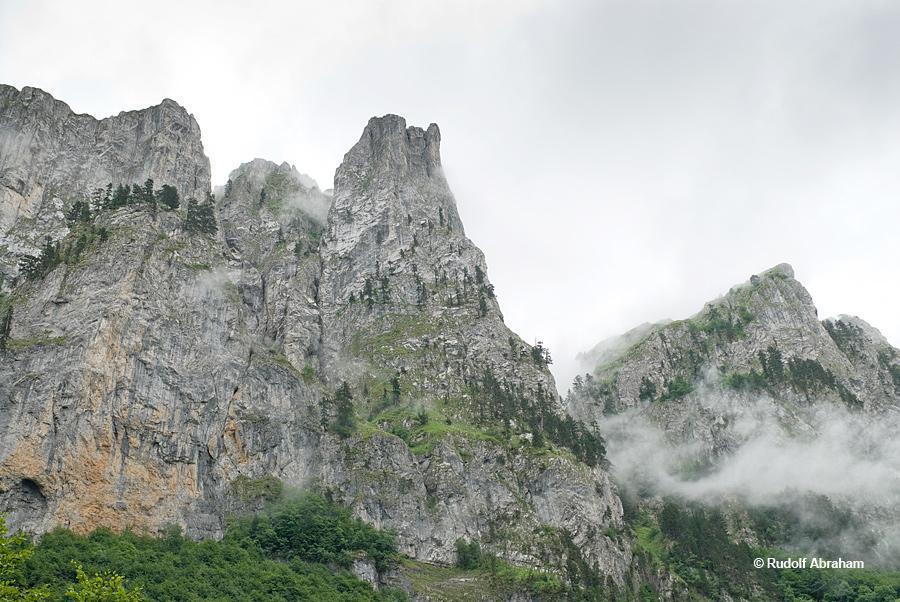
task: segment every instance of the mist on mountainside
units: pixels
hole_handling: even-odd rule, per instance
[[[642,496],[666,496],[711,505],[746,508],[745,518],[752,524],[754,518],[781,521],[782,532],[774,535],[784,547],[808,553],[834,552],[845,557],[862,558],[883,566],[896,566],[900,559],[900,444],[895,435],[900,427],[900,414],[874,417],[829,403],[812,403],[806,407],[789,407],[764,394],[749,398],[717,387],[715,382],[705,381],[694,398],[700,412],[716,416],[717,424],[732,431],[734,444],[728,449],[712,456],[701,437],[689,442],[676,441],[637,408],[603,418],[596,425],[607,441],[608,454],[617,480],[624,490]]]

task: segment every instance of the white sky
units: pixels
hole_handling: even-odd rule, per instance
[[[870,321],[896,345],[900,342],[898,262],[900,255],[900,3],[885,1],[554,1],[432,2],[423,0],[338,2],[56,2],[0,0],[0,83],[40,86],[79,111],[100,117],[174,98],[197,116],[216,185],[237,165],[256,156],[293,163],[327,189],[344,152],[356,141],[369,117],[390,112],[404,115],[410,125],[440,124],[444,165],[468,233],[485,252],[508,324],[530,342],[540,338],[550,346],[563,391],[574,373],[574,354],[642,322],[687,316],[736,283],[779,262],[788,261],[816,300],[822,317],[850,312]]]

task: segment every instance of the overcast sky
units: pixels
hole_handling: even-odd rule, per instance
[[[329,189],[335,168],[373,114],[400,113],[412,125],[440,124],[444,166],[469,235],[484,251],[508,324],[531,343],[541,338],[551,349],[563,391],[574,373],[574,354],[642,322],[687,316],[738,282],[779,262],[790,262],[817,302],[821,317],[851,312],[867,320],[900,345],[900,235],[900,2],[589,1],[427,2],[422,0],[339,2],[55,2],[0,0],[0,83],[39,86],[79,111],[102,117],[174,98],[199,120],[215,183],[224,183],[230,170],[255,156],[291,163]]]

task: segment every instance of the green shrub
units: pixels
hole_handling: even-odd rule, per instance
[[[310,384],[316,381],[318,377],[315,369],[311,365],[307,364],[302,369],[300,374],[302,379],[306,384]]]
[[[143,602],[145,599],[140,588],[130,591],[125,588],[123,577],[109,572],[97,573],[90,577],[85,573],[82,566],[74,561],[77,583],[66,590],[66,596],[74,602]]]
[[[692,383],[682,377],[678,377],[673,380],[667,382],[665,390],[659,400],[660,401],[667,401],[679,399],[691,393],[694,387]]]
[[[321,496],[309,494],[279,505],[262,515],[238,519],[229,525],[223,540],[196,542],[183,536],[178,528],[169,529],[163,537],[155,537],[127,532],[117,534],[103,528],[83,537],[61,528],[46,534],[24,563],[23,580],[29,587],[46,586],[52,600],[63,600],[77,577],[72,561],[84,566],[87,574],[112,572],[125,578],[131,589],[140,588],[148,600],[171,602],[193,602],[203,600],[227,600],[235,602],[313,600],[333,601],[346,600],[374,601],[406,599],[395,592],[377,592],[346,569],[357,554],[367,554],[383,568],[393,561],[396,549],[393,536],[352,518],[349,510]]]
[[[462,539],[458,539],[455,544],[457,557],[456,564],[460,568],[469,570],[479,568],[482,562],[482,554],[479,542],[467,542]]]
[[[317,495],[307,495],[282,503],[266,513],[236,522],[226,534],[225,541],[252,541],[268,555],[276,558],[349,567],[355,554],[361,552],[372,558],[381,569],[396,552],[393,536],[352,517],[348,509]]]

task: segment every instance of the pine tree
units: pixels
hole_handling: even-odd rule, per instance
[[[154,182],[152,178],[149,178],[145,181],[142,193],[142,200],[149,202],[151,202],[155,199],[154,190]]]
[[[355,416],[352,401],[352,393],[348,384],[344,381],[335,394],[336,412],[336,416],[333,428],[341,437],[347,437],[355,430]]]
[[[91,195],[89,206],[90,211],[94,212],[98,212],[106,206],[105,200],[105,196],[106,190],[102,187],[94,190]]]
[[[128,204],[130,192],[126,186],[119,184],[116,188],[111,200],[111,208],[117,208],[123,207]]]
[[[8,340],[11,328],[12,318],[12,306],[9,302],[5,300],[4,296],[0,292],[0,351],[6,350],[6,341]]]
[[[177,209],[180,204],[179,196],[176,188],[165,183],[160,190],[158,195],[159,201],[165,208],[172,210]]]
[[[200,221],[202,225],[202,231],[209,234],[215,234],[217,231],[217,225],[215,215],[215,197],[211,194],[206,202],[199,206],[200,212]]]
[[[204,203],[198,203],[194,198],[188,199],[187,214],[184,226],[186,230],[210,234],[215,234],[217,230],[213,204],[211,199]]]
[[[66,215],[67,223],[71,226],[78,222],[86,222],[90,221],[91,211],[89,203],[81,200],[77,200],[72,205]]]
[[[368,308],[372,309],[374,303],[373,292],[372,284],[369,278],[366,278],[362,295],[363,300],[366,302]]]
[[[392,395],[392,400],[395,404],[399,403],[401,395],[401,387],[400,383],[399,376],[395,374],[391,379]]]

